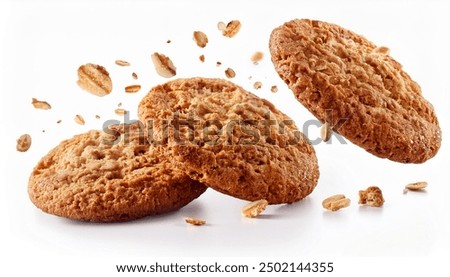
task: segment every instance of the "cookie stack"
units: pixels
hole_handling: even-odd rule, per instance
[[[316,185],[319,177],[318,165],[314,150],[292,120],[277,109],[269,102],[254,95],[233,83],[220,79],[193,78],[175,80],[153,88],[142,100],[139,106],[139,123],[114,125],[103,131],[93,130],[62,142],[39,162],[31,175],[29,183],[29,195],[34,204],[46,212],[71,219],[106,222],[125,221],[179,209],[202,194],[209,187],[228,195],[247,200],[265,199],[271,204],[291,203],[302,199],[311,193]]]
[[[231,82],[219,79],[191,78],[174,80],[155,87],[143,98],[138,108],[140,121],[133,124],[114,125],[103,131],[93,130],[64,141],[43,158],[34,169],[29,180],[29,194],[33,203],[45,212],[72,219],[104,222],[125,221],[179,209],[201,195],[208,187],[228,195],[250,201],[264,199],[270,204],[290,203],[301,200],[313,191],[319,179],[318,162],[313,148],[291,119],[269,102],[256,96]],[[387,47],[378,47],[363,37],[331,23],[305,19],[290,21],[272,31],[270,42],[270,50],[275,69],[305,107],[322,122],[369,152],[379,157],[405,163],[421,163],[433,157],[441,145],[441,131],[432,105],[422,97],[420,87],[402,69],[400,64],[390,57]]]

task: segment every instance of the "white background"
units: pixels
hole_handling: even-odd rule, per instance
[[[6,257],[5,264],[16,265],[25,257],[36,257],[45,264],[52,265],[46,258],[57,256],[61,259],[77,257],[264,257],[279,256],[302,257],[363,257],[416,256],[441,257],[450,255],[449,154],[449,68],[450,64],[448,30],[450,4],[443,1],[337,1],[331,2],[313,1],[179,1],[0,1],[0,33],[1,161],[0,170],[1,254]],[[137,104],[150,88],[167,80],[155,74],[150,55],[156,51],[169,55],[177,68],[177,77],[225,77],[224,70],[230,66],[237,74],[233,81],[260,96],[266,98],[295,120],[300,128],[314,118],[295,98],[276,73],[270,60],[268,40],[272,29],[293,18],[311,18],[335,23],[363,35],[378,45],[390,47],[392,55],[421,86],[424,97],[434,105],[443,131],[442,147],[436,157],[421,165],[407,165],[377,158],[352,144],[331,143],[315,145],[321,174],[317,188],[306,200],[290,205],[270,206],[261,218],[253,219],[242,218],[240,211],[245,202],[209,190],[198,199],[177,212],[120,224],[94,224],[67,220],[43,213],[30,202],[27,193],[27,178],[38,160],[62,140],[94,128],[99,129],[107,119],[122,119],[113,113],[120,101],[136,120]],[[114,89],[110,95],[100,98],[81,90],[76,84],[78,66],[88,62],[100,64],[106,67],[112,77]],[[377,184],[383,191],[387,203],[381,208],[359,207],[358,190]],[[353,201],[350,207],[335,213],[324,211],[320,203],[325,197],[342,192]],[[234,19],[242,21],[241,31],[233,38],[224,38],[216,28],[219,21],[227,22]],[[22,133],[29,133],[34,141],[28,153],[20,153],[15,150],[16,140]],[[404,184],[423,180],[430,184],[425,192],[402,194]],[[196,29],[208,34],[209,42],[205,49],[197,47],[191,36]],[[32,97],[50,102],[52,109],[47,111],[34,109],[30,102]],[[185,224],[183,218],[189,216],[203,218],[208,222],[206,226],[196,227]],[[142,90],[135,95],[124,93],[124,86],[136,83],[142,85]],[[256,50],[266,54],[258,66],[249,59]],[[77,125],[72,118],[79,113],[86,119],[86,126]],[[131,67],[119,67],[113,63],[117,58],[131,62]],[[313,126],[308,129],[308,137],[315,140],[319,130]],[[252,88],[255,81],[261,81],[264,85],[259,91]],[[278,93],[269,92],[272,85],[278,85]],[[197,57],[205,54],[206,61],[202,64]],[[138,73],[138,81],[131,78],[131,72]]]

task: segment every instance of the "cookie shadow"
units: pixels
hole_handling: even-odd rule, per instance
[[[274,205],[276,206],[272,209],[273,213],[269,214],[266,214],[267,218],[273,219],[280,218],[297,218],[305,215],[311,211],[313,207],[313,203],[311,199],[309,197],[294,203],[288,204]],[[261,214],[260,217],[262,216]]]
[[[384,209],[383,207],[373,207],[364,205],[360,205],[358,208],[358,212],[373,215],[381,215],[383,213]]]
[[[427,190],[423,189],[419,190],[407,190],[402,194],[407,195],[424,195],[428,194]]]
[[[136,219],[127,221],[109,222],[95,222],[85,221],[63,218],[59,218],[62,223],[71,226],[89,226],[103,228],[115,226],[123,226],[127,225],[132,226],[148,224],[154,224],[166,222],[170,222],[170,221],[181,217],[182,218],[188,216],[194,216],[197,214],[201,214],[204,209],[202,205],[197,201],[195,201],[177,210],[158,214],[154,215],[151,215]]]

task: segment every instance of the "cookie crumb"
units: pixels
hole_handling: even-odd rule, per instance
[[[138,77],[137,73],[133,72],[132,74],[132,78],[135,80],[139,79],[138,78]]]
[[[58,119],[56,123],[59,124],[63,121],[60,119],[59,121]]]
[[[171,42],[171,40],[169,39],[165,42],[168,44],[172,43]]]
[[[125,92],[128,93],[135,93],[139,91],[140,91],[141,87],[140,85],[129,85],[131,86],[126,86],[125,88]]]
[[[219,61],[217,61],[216,64],[217,67],[219,67],[223,64]]]
[[[266,208],[268,204],[268,201],[264,199],[259,200],[255,201],[254,201],[244,206],[241,211],[242,215],[249,218],[254,218],[261,214]]]
[[[130,63],[124,60],[116,60],[115,63],[116,65],[121,66],[130,66]]]
[[[17,139],[17,143],[16,147],[17,151],[21,152],[25,152],[30,148],[32,140],[31,141],[31,136],[28,134],[23,134]]]
[[[322,126],[320,130],[320,134],[323,141],[326,142],[330,140],[332,132],[332,130],[329,122],[326,121]]]
[[[116,115],[122,116],[120,115],[124,115],[128,112],[124,109],[120,108],[116,109],[115,110]]]
[[[405,186],[405,190],[407,191],[409,190],[411,191],[415,191],[424,190],[428,185],[428,183],[424,181],[420,181],[422,182],[417,182],[408,184]],[[405,191],[404,192],[406,193]]]
[[[119,102],[117,106],[120,107],[122,106],[122,102]]]
[[[151,55],[152,61],[158,74],[163,77],[168,78],[172,77],[176,75],[176,68],[170,58],[162,54],[156,52]]]
[[[98,115],[95,115],[96,120],[97,119],[98,119],[102,118]]]
[[[186,219],[185,217],[185,222],[192,225],[198,226],[205,225],[206,223],[206,221],[201,219],[189,217],[187,217]]]
[[[232,20],[227,24],[225,29],[223,30],[222,31],[223,36],[231,38],[235,36],[239,31],[241,27],[241,24],[239,20]]]
[[[253,85],[254,89],[260,89],[262,87],[262,83],[260,81],[256,81]]]
[[[234,78],[236,75],[234,70],[230,68],[228,68],[225,70],[225,74],[227,78]]]
[[[200,31],[194,31],[193,34],[193,38],[197,45],[198,46],[201,48],[203,48],[207,45],[208,41],[208,38],[206,34]]]
[[[375,207],[379,207],[383,206],[384,202],[385,202],[380,188],[376,186],[371,186],[364,190],[360,190],[359,193],[359,200],[358,204],[360,204]]]
[[[203,54],[199,56],[199,60],[203,63],[205,61],[205,57]]]
[[[342,194],[338,194],[329,197],[323,200],[322,203],[323,208],[334,212],[346,207],[350,206],[351,201]]]
[[[251,56],[251,60],[255,65],[257,64],[263,59],[264,55],[262,52],[258,51],[256,52]]]
[[[109,94],[112,90],[112,81],[107,70],[102,66],[90,63],[83,65],[78,68],[78,79],[77,84],[84,90],[90,93],[101,97]]]
[[[36,98],[32,98],[32,105],[35,107],[33,108],[45,110],[51,109],[51,105],[48,102],[44,101],[37,100]]]
[[[74,119],[76,123],[80,125],[84,125],[85,123],[85,122],[84,118],[80,115],[77,114]]]
[[[274,86],[271,86],[271,92],[274,93],[278,92],[278,89],[276,85],[272,85]]]

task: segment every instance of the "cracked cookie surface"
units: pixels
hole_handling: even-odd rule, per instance
[[[334,24],[306,19],[297,19],[286,23],[272,31],[269,45],[272,58],[276,71],[294,93],[297,99],[301,103],[322,122],[329,120],[334,129],[355,144],[376,156],[404,163],[421,163],[433,157],[437,152],[441,143],[441,130],[432,105],[422,96],[420,87],[407,73],[402,70],[402,66],[389,55],[389,49],[385,47],[378,47],[363,37]],[[344,124],[337,123],[344,120]]]
[[[39,208],[48,213],[68,218],[86,221],[105,222],[126,221],[150,215],[176,210],[184,206],[199,196],[205,191],[206,187],[174,168],[167,158],[167,150],[163,147],[154,147],[149,144],[141,129],[137,124],[131,125],[111,125],[107,131],[92,130],[62,142],[41,159],[30,176],[28,190],[31,201]]]
[[[254,95],[233,83],[220,79],[193,78],[175,80],[155,87],[143,98],[139,106],[139,119],[148,126],[153,126],[153,139],[156,143],[167,144],[172,150],[173,159],[179,170],[186,172],[190,177],[220,192],[242,199],[251,201],[265,199],[271,204],[295,202],[309,195],[316,186],[319,176],[318,164],[313,148],[291,119],[280,111],[271,103]]]

